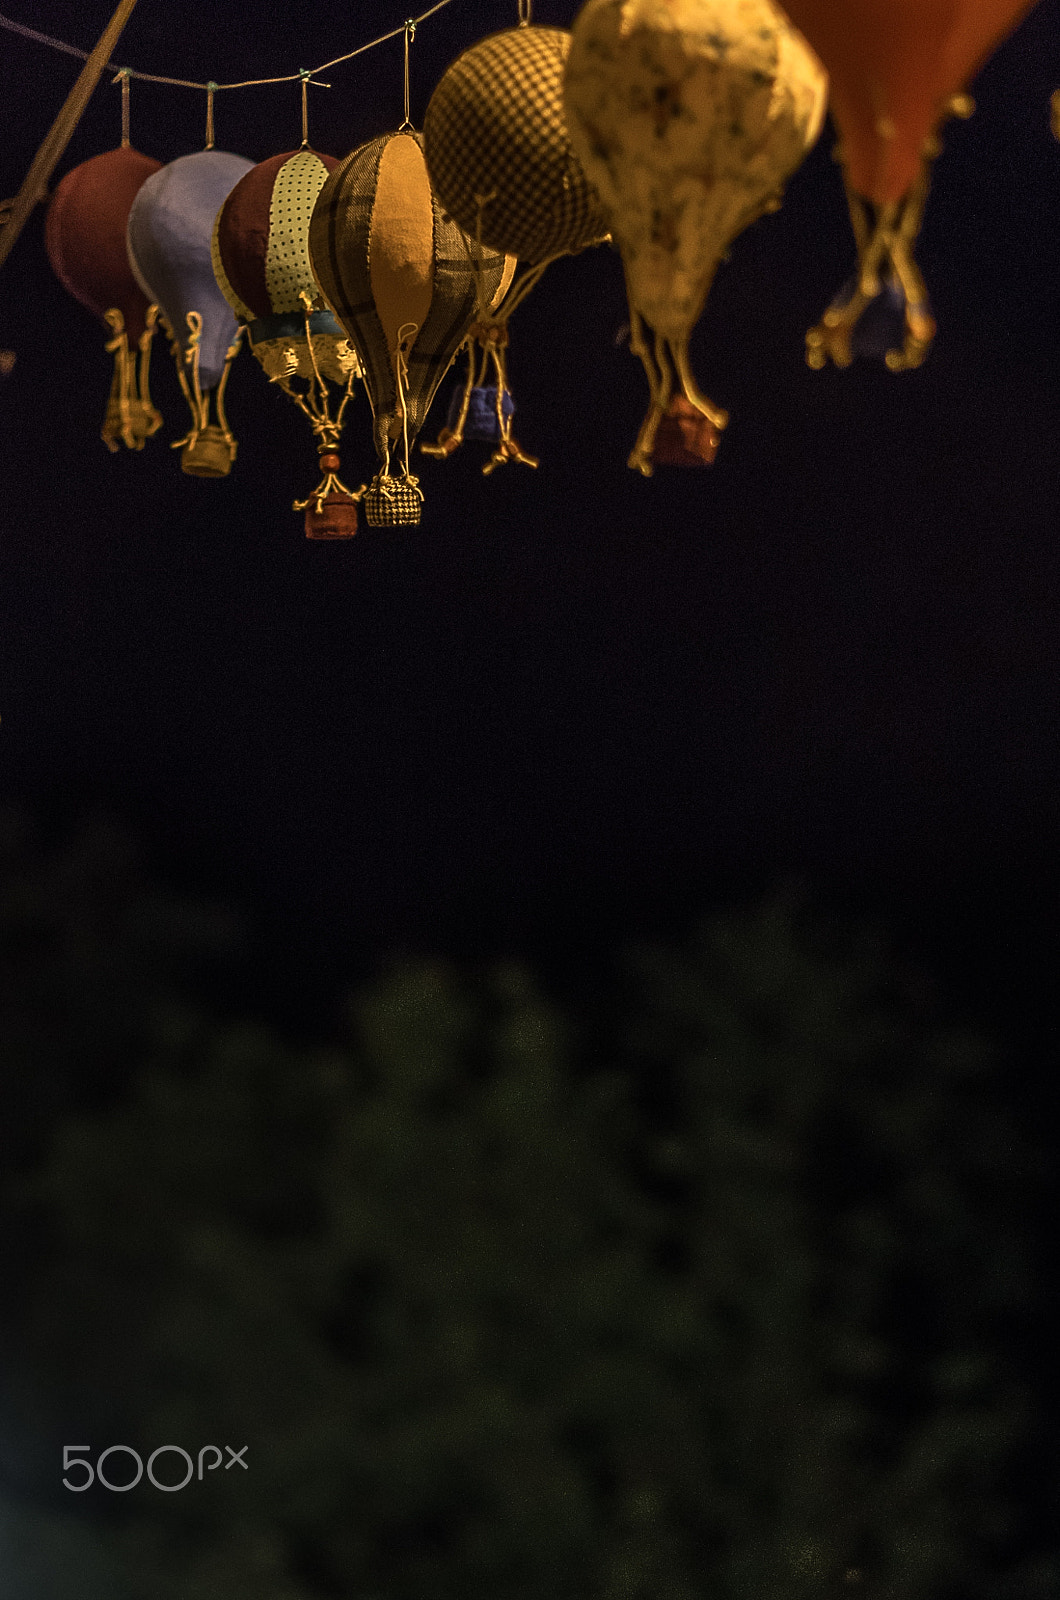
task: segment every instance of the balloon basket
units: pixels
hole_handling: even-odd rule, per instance
[[[304,508],[305,538],[316,540],[348,539],[355,536],[358,526],[357,501],[350,495],[328,494],[319,505],[312,501]]]
[[[212,423],[184,444],[181,455],[181,468],[187,474],[200,477],[213,478],[227,476],[231,469],[236,450],[235,441],[218,426]]]
[[[362,502],[367,524],[374,527],[414,526],[420,523],[423,505],[423,496],[415,477],[395,478],[381,472],[364,492]]]
[[[703,468],[713,465],[722,435],[712,421],[688,401],[683,394],[677,394],[671,400],[667,410],[659,424],[652,450],[653,465]]]

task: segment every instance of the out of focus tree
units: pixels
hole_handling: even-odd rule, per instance
[[[9,1495],[1,1538],[32,1547],[31,1524],[115,1564],[131,1600],[798,1600],[843,1595],[878,1600],[1046,1600],[1060,1586],[1060,1563],[1028,1547],[1018,1476],[1034,1433],[1034,1394],[1018,1338],[1034,1306],[1034,1266],[1018,1221],[1035,1194],[1036,1168],[995,1091],[996,1058],[986,1043],[933,1014],[870,938],[826,933],[784,896],[710,924],[686,949],[632,954],[604,1045],[573,1003],[559,1010],[523,968],[404,962],[352,1001],[348,1041],[329,1050],[291,1045],[262,1025],[221,1020],[187,985],[122,960],[114,1005],[98,987],[94,1029],[78,1036],[89,950],[107,927],[129,929],[158,892],[105,873],[97,886],[111,919],[86,923],[77,897],[37,894],[41,935],[20,989],[8,986],[6,1038],[18,1037],[24,994],[51,997],[55,1051],[106,1057],[135,1020],[136,1067],[112,1102],[59,1117],[46,1158],[8,1184],[3,1234],[17,1249],[0,1412],[0,1464]],[[247,1469],[219,1467],[178,1493],[61,1490],[61,1443],[109,1444],[247,1447]],[[75,1554],[26,1578],[25,1600],[84,1600],[88,1584]],[[47,1030],[39,1015],[13,1063],[22,1071]]]

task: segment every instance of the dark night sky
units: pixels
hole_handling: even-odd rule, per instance
[[[975,118],[949,126],[919,253],[941,330],[921,372],[807,370],[802,336],[851,268],[853,248],[829,130],[789,188],[785,208],[736,242],[693,343],[699,381],[733,416],[713,471],[637,477],[624,465],[647,397],[640,367],[614,337],[625,316],[619,258],[606,248],[557,264],[512,324],[519,439],[543,464],[480,477],[481,446],[421,469],[428,504],[420,530],[363,530],[351,544],[309,544],[289,503],[315,482],[309,429],[248,356],[239,359],[228,396],[240,457],[223,483],[185,478],[168,446],[187,426],[168,355],[156,350],[153,388],[167,425],[141,455],[109,455],[97,439],[109,373],[101,331],[50,275],[38,211],[0,277],[0,343],[18,349],[17,369],[0,387],[4,514],[0,551],[0,796],[59,817],[101,803],[133,819],[166,869],[254,899],[286,949],[333,977],[395,945],[533,949],[569,959],[643,927],[674,932],[715,897],[791,874],[894,917],[952,981],[1012,1012],[1044,1007],[1057,948],[1060,445],[1060,149],[1049,133],[1049,95],[1060,79],[1060,0],[1044,0],[977,82]],[[393,5],[236,8],[141,0],[116,55],[141,70],[216,80],[283,72],[332,56],[404,20]],[[2,34],[2,194],[13,194],[79,67],[75,60]],[[312,98],[312,142],[336,156],[401,121],[400,40],[334,71]],[[299,143],[297,89],[288,85],[217,97],[217,145],[259,160]],[[415,119],[448,61],[479,35],[515,21],[516,5],[457,0],[420,29],[412,50]],[[204,96],[133,83],[133,144],[164,161],[201,147]],[[108,0],[8,0],[7,15],[89,48],[110,11]],[[105,78],[55,176],[119,141],[119,93]],[[363,396],[349,421],[344,461],[358,483],[371,466]],[[569,24],[572,0],[537,0],[535,21]]]

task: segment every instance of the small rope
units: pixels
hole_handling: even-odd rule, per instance
[[[207,97],[206,125],[205,136],[205,150],[214,150],[215,143],[214,120],[214,95],[218,86],[215,82],[211,81],[206,85]]]
[[[526,27],[530,25],[532,18],[532,0],[518,0],[518,7],[519,27]]]
[[[121,104],[121,148],[130,148],[130,90],[128,69],[122,69],[114,81],[120,81],[122,97]]]
[[[305,149],[308,145],[308,122],[307,87],[311,74],[309,69],[299,69],[301,96],[302,130],[301,148]]]
[[[404,119],[398,131],[403,132],[410,132],[414,131],[410,118],[410,89],[409,50],[410,44],[415,36],[416,22],[410,18],[404,25]]]
[[[330,426],[328,391],[320,372],[314,348],[310,319],[312,308],[311,298],[303,288],[299,295],[302,302],[305,326],[305,336],[315,381],[316,389],[310,384],[308,397],[310,405],[316,413],[318,406],[320,418]],[[319,401],[315,398],[319,393]]]
[[[404,474],[407,479],[411,477],[409,457],[408,417],[406,394],[408,381],[408,357],[409,349],[419,330],[419,324],[409,321],[401,325],[397,332],[398,343],[394,355],[394,364],[398,395],[401,405],[403,425],[403,442]]]

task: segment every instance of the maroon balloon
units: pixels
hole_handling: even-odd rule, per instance
[[[53,193],[45,218],[45,246],[52,268],[67,291],[108,326],[112,335],[107,347],[115,356],[115,375],[102,436],[110,449],[117,449],[119,438],[131,448],[142,448],[143,441],[162,424],[146,390],[149,335],[153,327],[147,299],[133,275],[126,250],[126,226],[133,201],[143,182],[161,167],[161,163],[129,147],[120,147],[87,160],[65,175]],[[139,355],[139,375],[136,371],[136,351]]]

